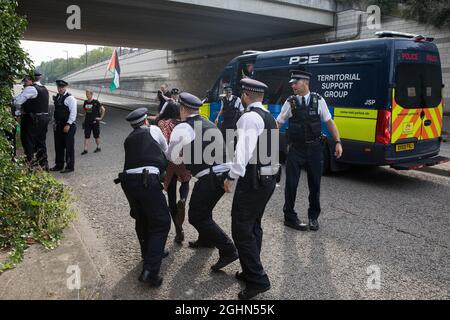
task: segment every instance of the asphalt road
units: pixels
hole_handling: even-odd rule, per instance
[[[262,259],[272,283],[272,290],[260,296],[259,299],[449,299],[450,284],[450,179],[421,172],[399,172],[386,168],[356,169],[323,178],[321,229],[318,233],[302,233],[283,227],[283,182],[278,186],[266,210],[263,222],[264,236]],[[122,169],[124,159],[123,142],[130,129],[124,118],[127,112],[109,108],[102,129],[102,153],[81,156],[83,137],[80,117],[76,140],[76,172],[66,176],[55,174],[73,189],[80,215],[87,220],[95,235],[88,243],[93,252],[101,250],[109,257],[110,264],[102,267],[105,284],[102,298],[123,299],[235,299],[242,285],[234,279],[234,273],[240,269],[238,261],[224,269],[224,273],[212,274],[209,267],[218,259],[217,250],[195,251],[187,247],[187,241],[182,247],[173,243],[174,231],[172,227],[167,244],[172,254],[163,262],[162,273],[165,281],[160,289],[151,289],[137,281],[141,268],[138,245],[134,231],[134,223],[130,216],[127,202],[120,187],[113,184],[113,180]],[[217,222],[230,233],[231,220],[230,215],[232,196],[227,194],[217,206],[214,214]],[[302,218],[306,218],[307,200],[306,178],[303,173],[298,194],[297,209]],[[380,286],[376,289],[367,286],[370,270],[380,270]],[[197,233],[186,221],[186,240],[196,239]],[[53,138],[50,130],[48,137],[49,155],[53,165]]]

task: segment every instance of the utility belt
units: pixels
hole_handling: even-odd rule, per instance
[[[152,176],[159,183],[160,179],[160,175],[151,173],[147,170],[145,168],[141,174],[129,174],[125,172],[119,173],[118,178],[117,177],[114,181],[115,184],[130,182],[142,182],[144,188],[148,188],[151,182]]]
[[[270,186],[275,180],[278,184],[281,180],[281,166],[279,165],[263,166],[251,165],[249,169],[251,170],[248,173],[250,176],[252,186],[254,190],[258,190],[262,187]]]
[[[290,146],[295,148],[308,146],[324,142],[326,138],[324,137],[326,136],[320,136],[311,140],[304,141],[298,142],[290,142],[289,144]]]
[[[68,120],[66,121],[62,121],[56,120],[54,121],[55,125],[60,126],[64,126],[62,127],[66,126]],[[71,126],[75,126],[76,124],[74,121],[71,125]]]
[[[213,167],[211,167],[209,173],[198,178],[197,177],[198,181],[208,183],[210,188],[213,189],[219,188],[223,188],[224,182],[227,176],[228,171],[224,172],[217,173],[213,171]]]
[[[41,116],[47,116],[50,114],[48,113],[35,113],[32,112],[28,113],[23,113],[24,115],[28,115],[32,117]]]
[[[23,113],[22,117],[29,117],[32,121],[36,123],[37,122],[42,119],[46,119],[50,116],[49,115],[48,113]]]

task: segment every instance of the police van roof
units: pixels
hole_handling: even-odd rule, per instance
[[[384,37],[350,41],[329,43],[282,49],[272,50],[264,52],[256,52],[252,54],[242,55],[232,60],[246,60],[255,57],[258,59],[268,59],[299,54],[329,54],[334,52],[341,53],[346,51],[365,50],[372,50],[383,47],[383,48],[387,48],[391,46],[395,43],[398,47],[405,48],[413,46],[416,47],[421,46],[421,48],[431,51],[437,51],[436,47],[433,43],[425,41],[420,41],[418,42],[416,38],[398,37],[394,35],[390,37]]]

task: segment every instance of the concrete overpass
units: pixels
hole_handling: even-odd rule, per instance
[[[283,34],[304,32],[329,28],[333,27],[336,7],[334,0],[157,0],[34,0],[19,0],[19,13],[26,15],[29,23],[24,39],[31,40],[133,47],[157,49],[183,49],[217,44],[229,41],[241,41]],[[66,26],[66,21],[70,15],[66,12],[68,7],[75,4],[81,8],[81,30],[69,30]]]

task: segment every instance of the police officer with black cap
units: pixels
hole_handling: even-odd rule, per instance
[[[159,276],[162,259],[169,254],[164,250],[170,228],[171,221],[169,211],[160,181],[160,175],[166,170],[167,161],[164,153],[167,151],[167,142],[160,129],[156,126],[149,126],[147,118],[148,108],[139,108],[128,115],[126,119],[134,129],[126,139],[124,143],[125,153],[125,161],[124,170],[114,182],[120,183],[130,205],[130,214],[136,221],[135,227],[141,250],[142,257],[144,261],[143,270],[139,278],[140,282],[146,283],[157,288],[162,284],[163,278]]]
[[[222,120],[221,127],[223,133],[225,138],[227,129],[236,130],[236,124],[239,118],[244,111],[244,107],[242,106],[241,99],[233,94],[232,86],[224,86],[224,94],[221,98],[221,108],[219,112],[215,121],[216,125],[218,125],[220,116],[222,116]]]
[[[191,248],[216,247],[219,251],[219,260],[210,268],[214,271],[218,271],[238,259],[237,251],[232,241],[213,219],[213,209],[224,194],[223,183],[227,173],[230,169],[226,162],[225,144],[220,130],[210,121],[200,116],[199,109],[203,103],[199,98],[191,94],[183,92],[180,96],[180,115],[183,122],[175,127],[171,135],[167,155],[169,160],[176,164],[184,163],[188,169],[197,180],[193,189],[189,205],[188,217],[190,222],[199,233],[198,241],[188,243]],[[207,149],[211,143],[211,139],[207,139],[206,134],[214,139],[214,145],[221,149],[208,154]],[[184,155],[180,156],[182,150]]]
[[[338,129],[333,120],[325,101],[320,95],[309,91],[309,84],[312,74],[302,70],[293,70],[291,76],[290,83],[295,94],[289,98],[283,106],[280,114],[276,120],[280,127],[289,119],[288,139],[289,149],[286,165],[286,178],[284,216],[286,226],[297,230],[304,231],[308,229],[312,231],[318,231],[319,227],[318,219],[321,211],[320,202],[320,187],[323,165],[322,132],[322,122],[324,122],[334,138],[335,144],[335,155],[338,159],[342,156],[343,150]],[[309,225],[301,223],[294,209],[300,175],[302,168],[306,169],[309,189],[309,202],[310,206],[308,211]]]
[[[50,171],[61,171],[61,173],[68,173],[74,171],[75,161],[75,135],[76,131],[77,101],[67,90],[68,83],[63,80],[56,80],[58,94],[53,97],[55,109],[54,110],[54,139],[56,156],[55,159],[55,165]],[[64,169],[65,162],[66,164]]]
[[[238,298],[242,300],[250,299],[261,293],[270,289],[271,285],[260,258],[263,232],[261,225],[262,218],[267,204],[275,189],[279,165],[277,158],[268,153],[272,148],[272,144],[277,142],[273,138],[278,136],[278,130],[275,120],[270,113],[264,108],[262,103],[267,86],[263,83],[246,77],[240,81],[242,91],[241,100],[248,110],[239,120],[237,124],[238,139],[234,159],[228,177],[225,181],[224,186],[225,191],[231,193],[236,179],[237,180],[236,189],[233,200],[232,211],[232,236],[238,251],[242,272],[236,273],[236,278],[246,283],[245,289],[238,294]],[[265,149],[269,158],[263,159],[264,152],[260,151]]]
[[[33,77],[27,77],[23,80],[26,84],[24,90],[14,100],[14,104],[19,107],[17,115],[21,115],[21,141],[27,160],[30,165],[38,165],[45,170],[48,170],[46,139],[49,121],[49,115],[48,111],[49,101],[49,94],[45,86],[41,84],[40,80],[43,75],[39,72],[35,71]],[[31,81],[34,77],[34,82]],[[34,155],[36,158],[34,161]]]

